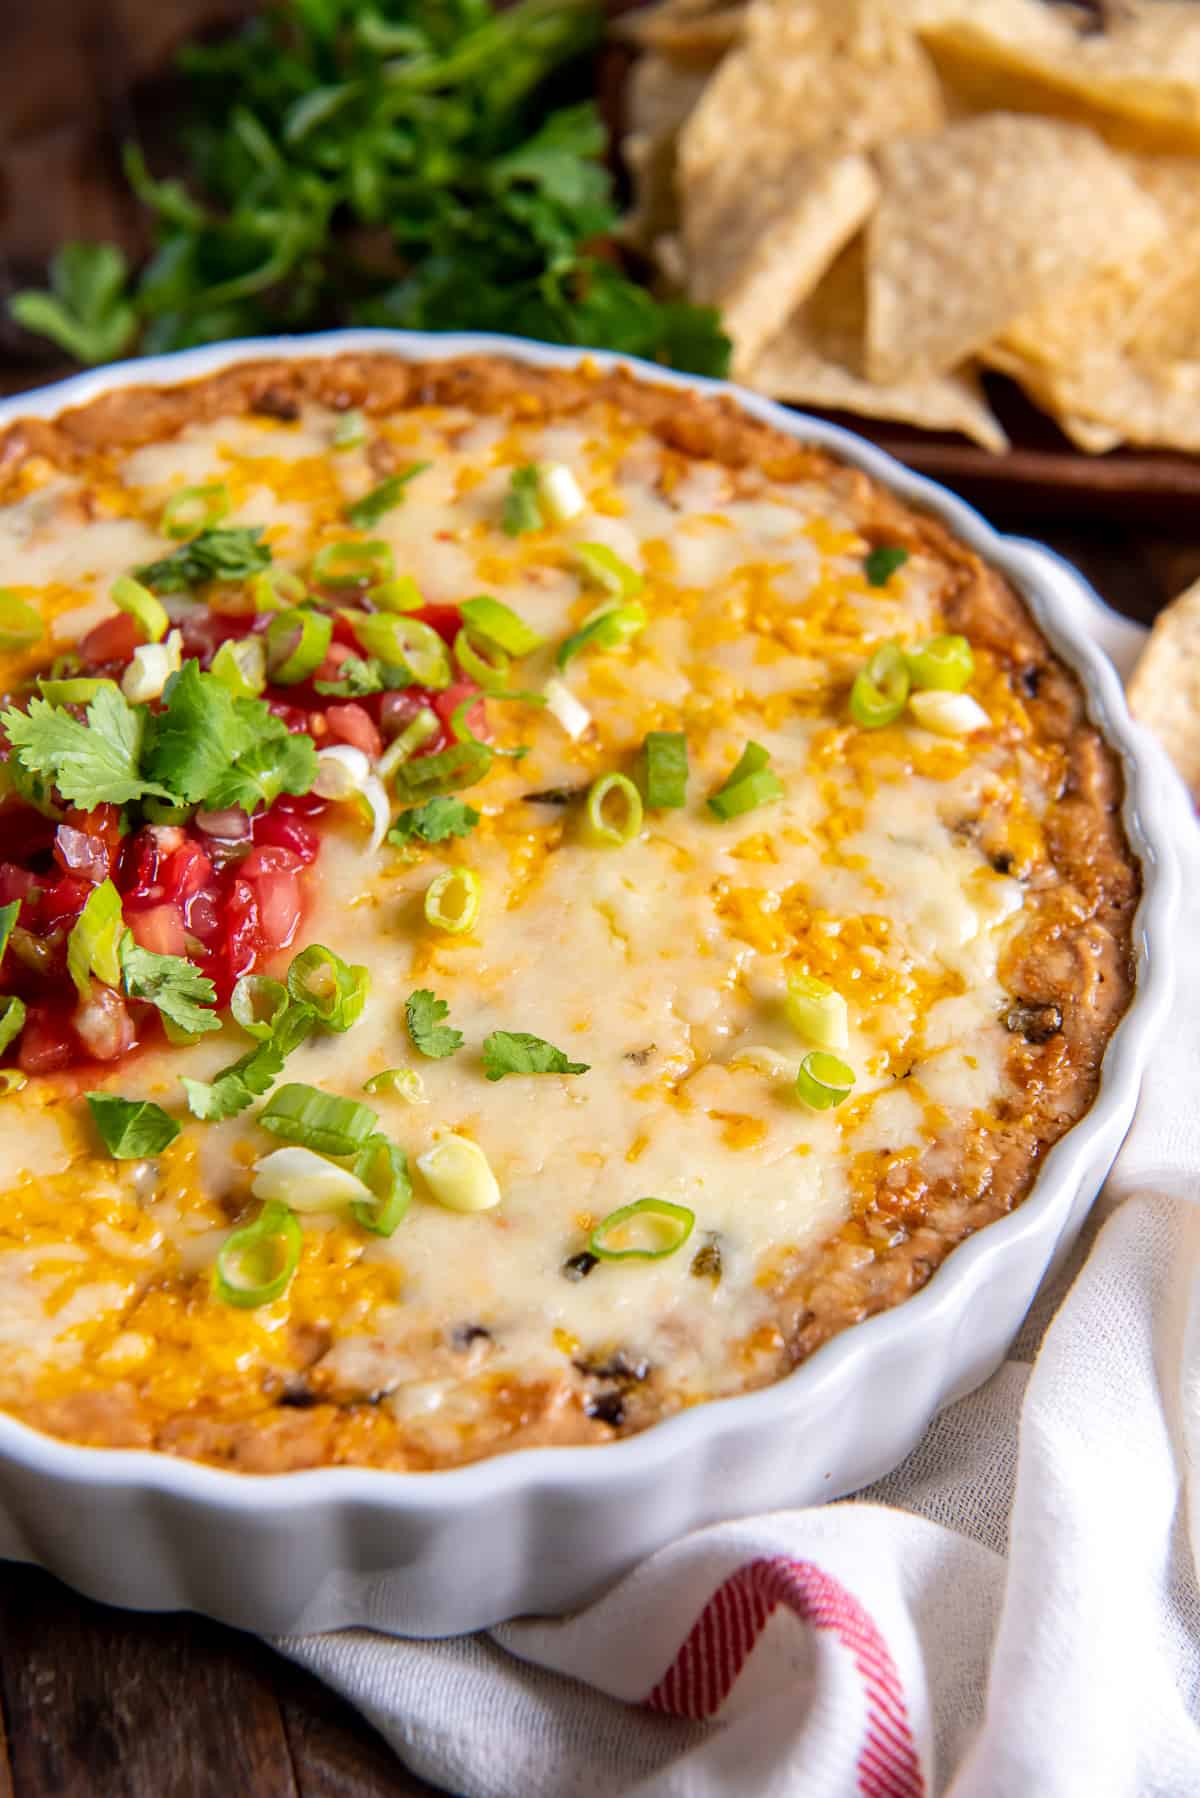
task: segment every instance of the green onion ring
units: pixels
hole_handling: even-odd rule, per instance
[[[798,1096],[814,1109],[823,1110],[837,1107],[847,1098],[855,1083],[855,1073],[844,1061],[824,1051],[814,1050],[803,1057],[795,1083]]]
[[[653,810],[679,808],[685,806],[689,767],[686,735],[681,732],[652,731],[646,734],[643,747],[643,777],[646,806]]]
[[[903,652],[895,642],[888,642],[874,653],[856,677],[851,690],[849,705],[852,720],[864,729],[878,729],[893,723],[901,714],[907,701],[911,685],[908,664]]]
[[[594,781],[587,791],[581,829],[586,840],[599,847],[621,847],[634,840],[641,830],[644,818],[642,797],[634,782],[623,774],[609,773]],[[620,823],[611,823],[604,815],[605,802],[615,795],[620,803]]]
[[[232,502],[228,489],[223,482],[184,487],[168,499],[160,519],[160,529],[163,534],[177,540],[187,539],[211,528],[229,514]]]
[[[424,917],[433,928],[453,935],[462,934],[472,929],[478,918],[482,899],[482,884],[478,875],[470,868],[459,866],[442,871],[432,882],[424,895]]]
[[[297,605],[308,597],[309,590],[304,580],[297,573],[281,568],[271,568],[253,576],[249,584],[250,596],[256,613],[269,613],[284,610]]]
[[[305,680],[324,662],[332,637],[333,622],[327,613],[296,609],[273,614],[266,633],[267,661],[271,682],[282,685],[295,685]]]
[[[960,691],[968,684],[974,672],[974,657],[967,638],[957,634],[939,634],[906,651],[906,664],[914,688],[929,690]]]
[[[369,973],[365,966],[349,964],[322,944],[311,944],[292,960],[287,975],[287,990],[293,999],[313,1012],[324,1029],[340,1033],[349,1029],[361,1016],[370,984]]]
[[[489,595],[480,595],[463,602],[460,607],[463,624],[474,636],[516,658],[521,658],[542,646],[544,639],[530,628],[511,608]]]
[[[279,1200],[268,1201],[254,1221],[230,1234],[218,1254],[214,1274],[214,1292],[221,1301],[237,1308],[255,1308],[272,1302],[286,1291],[298,1267],[302,1248],[302,1231],[292,1211]]]
[[[20,1070],[12,1068],[0,1069],[0,1096],[6,1096],[22,1090],[28,1083],[28,1076]]]
[[[325,546],[313,557],[309,565],[309,579],[313,584],[338,587],[355,586],[373,586],[391,580],[395,573],[394,556],[391,547],[382,540],[341,540]]]
[[[262,975],[248,974],[238,980],[231,995],[230,1008],[234,1020],[246,1034],[258,1040],[268,1040],[273,1036],[291,1002],[287,989],[281,982]]]
[[[472,641],[470,632],[464,627],[457,633],[454,643],[454,654],[464,674],[485,690],[503,689],[511,669],[511,658],[505,651],[480,639],[478,648]]]
[[[405,614],[423,609],[425,601],[415,580],[410,576],[402,576],[381,583],[368,590],[367,597],[378,612]]]
[[[652,1197],[646,1197],[613,1211],[594,1228],[588,1240],[588,1248],[598,1259],[613,1261],[629,1259],[658,1260],[675,1253],[687,1240],[695,1226],[695,1213],[689,1208]],[[670,1240],[657,1249],[652,1247],[619,1249],[606,1246],[606,1238],[621,1226],[638,1217],[651,1217],[674,1227]]]
[[[415,683],[440,692],[450,685],[452,674],[450,655],[444,640],[432,627],[413,617],[389,612],[371,613],[344,609],[339,615],[354,631],[360,645],[366,653],[394,666],[402,667],[410,673]]]
[[[0,651],[13,651],[29,647],[41,639],[44,631],[43,622],[35,608],[8,588],[0,588]]]
[[[353,1173],[376,1195],[373,1205],[361,1200],[351,1204],[351,1213],[357,1223],[369,1233],[383,1237],[391,1236],[409,1209],[412,1195],[412,1187],[405,1152],[381,1134],[371,1136],[354,1160]]]

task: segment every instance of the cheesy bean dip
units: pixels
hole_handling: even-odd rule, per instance
[[[254,1472],[343,1463],[430,1470],[528,1444],[607,1442],[689,1406],[775,1381],[834,1333],[916,1291],[957,1243],[1023,1199],[1045,1152],[1092,1103],[1105,1045],[1131,994],[1131,921],[1140,883],[1119,822],[1120,772],[1067,672],[1006,584],[949,534],[859,473],[716,400],[615,373],[537,370],[490,357],[417,365],[381,355],[243,364],[189,386],[120,389],[54,421],[18,420],[0,440],[0,673],[4,796],[0,811],[0,1406],[43,1430],[81,1442],[145,1447]]]

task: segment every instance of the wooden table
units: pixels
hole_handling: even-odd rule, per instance
[[[369,1726],[316,1683],[252,1639],[203,1619],[121,1613],[76,1597],[49,1576],[0,1563],[0,1798],[396,1798],[433,1789],[405,1771]],[[119,235],[136,248],[140,226],[113,179],[113,141],[122,129],[130,76],[150,71],[197,17],[237,16],[245,0],[40,0],[5,9],[0,28],[0,295],[35,275],[44,256],[65,234]],[[1143,621],[1200,572],[1200,520],[1185,538],[1113,522],[1102,498],[1092,519],[1076,491],[1055,518],[1053,497],[1000,483],[988,503],[1002,526],[1042,538],[1079,565],[1110,604]],[[38,367],[0,321],[0,391],[33,384],[61,371]]]

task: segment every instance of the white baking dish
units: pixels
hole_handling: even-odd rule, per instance
[[[1049,640],[1085,683],[1092,715],[1124,760],[1126,830],[1143,869],[1144,894],[1136,922],[1137,992],[1106,1053],[1100,1090],[1092,1110],[1051,1152],[1028,1200],[955,1250],[925,1289],[902,1305],[841,1334],[778,1385],[687,1411],[634,1438],[599,1447],[526,1450],[448,1472],[412,1475],[365,1469],[333,1469],[253,1478],[146,1452],[81,1448],[43,1436],[0,1414],[0,1556],[39,1563],[91,1596],[135,1609],[191,1608],[260,1632],[313,1631],[354,1624],[429,1636],[469,1630],[524,1612],[560,1612],[580,1603],[668,1539],[718,1519],[834,1498],[881,1476],[915,1445],[937,1409],[985,1379],[1000,1361],[1048,1268],[1073,1240],[1131,1122],[1146,1056],[1170,995],[1171,941],[1180,881],[1161,807],[1163,761],[1128,715],[1115,669],[1089,637],[1097,619],[1113,620],[1070,567],[1034,545],[998,535],[963,502],[850,433],[716,383],[675,376],[632,362],[649,379],[733,394],[746,410],[800,439],[821,443],[941,520],[1005,574],[1025,596]],[[0,404],[0,427],[19,415],[53,416],[118,386],[181,383],[255,356],[306,358],[373,350],[416,361],[486,352],[544,365],[572,365],[581,353],[502,338],[360,331],[235,343],[107,368]],[[596,355],[602,366],[631,359]]]

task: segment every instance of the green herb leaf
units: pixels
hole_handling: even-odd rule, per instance
[[[180,1134],[180,1124],[156,1104],[146,1101],[131,1101],[106,1093],[88,1092],[85,1096],[95,1125],[108,1152],[116,1159],[136,1159],[157,1155]]]
[[[429,844],[466,836],[479,821],[480,814],[460,800],[448,797],[434,797],[422,805],[401,811],[387,837],[387,841],[402,846],[417,840]]]
[[[104,362],[122,355],[137,332],[137,313],[126,292],[128,269],[126,257],[116,245],[74,241],[64,244],[50,263],[50,291],[31,290],[15,294],[9,302],[10,313],[24,329],[46,336],[79,361],[88,364]]]
[[[249,812],[272,802],[283,792],[306,793],[316,778],[316,753],[311,737],[291,733],[261,699],[235,696],[217,677],[201,672],[198,661],[190,660],[166,683],[163,711],[153,720],[145,770],[181,801],[204,804],[213,811],[237,806]]]
[[[190,1111],[199,1119],[215,1121],[238,1115],[269,1090],[283,1070],[285,1057],[273,1040],[258,1045],[237,1061],[220,1070],[211,1083],[184,1076],[180,1076]]]
[[[426,1057],[436,1059],[447,1057],[459,1049],[464,1041],[462,1032],[455,1028],[443,1025],[440,1021],[449,1015],[449,1006],[428,989],[418,989],[411,994],[406,1005],[406,1017],[409,1034],[415,1048]]]
[[[893,573],[909,560],[909,550],[899,546],[877,546],[868,553],[863,564],[868,585],[876,588],[885,586]]]
[[[347,521],[356,528],[368,529],[390,510],[403,502],[407,483],[432,466],[429,461],[412,463],[403,470],[387,477],[346,510]]]
[[[105,802],[120,805],[150,795],[172,800],[172,791],[138,772],[147,712],[132,708],[116,686],[100,688],[87,707],[85,725],[68,711],[37,697],[31,699],[26,713],[10,707],[0,720],[22,767],[52,781],[64,799],[88,811]]]
[[[192,1036],[218,1030],[222,1023],[213,1008],[216,996],[214,983],[186,958],[147,951],[138,945],[127,930],[120,943],[120,959],[126,991],[130,996],[150,1003],[180,1030]]]
[[[272,562],[270,545],[259,543],[263,529],[256,527],[213,528],[202,532],[163,558],[135,569],[135,578],[160,593],[184,591],[212,580],[234,581],[244,579],[263,570]]]
[[[564,1052],[543,1039],[529,1033],[513,1033],[495,1030],[485,1038],[482,1049],[484,1072],[489,1081],[497,1081],[511,1074],[535,1074],[556,1073],[578,1075],[589,1071],[590,1064],[570,1061]]]
[[[364,658],[352,655],[344,659],[339,665],[337,678],[333,680],[314,680],[313,685],[316,692],[326,696],[359,697],[390,690],[402,690],[412,682],[407,668],[395,668],[374,657]]]

